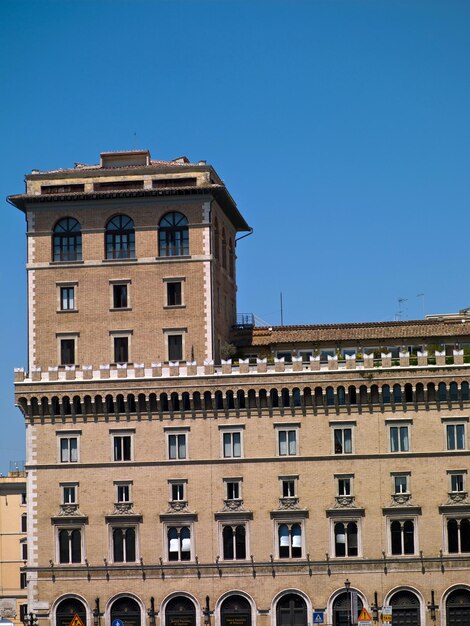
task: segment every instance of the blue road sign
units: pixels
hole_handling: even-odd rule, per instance
[[[319,611],[314,611],[313,614],[313,624],[324,624],[324,613]]]
[[[123,621],[119,619],[114,619],[112,622],[112,626],[124,626]]]

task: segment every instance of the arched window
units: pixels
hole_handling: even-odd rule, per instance
[[[343,386],[341,386],[337,388],[338,405],[344,406],[346,403],[346,399],[345,390]]]
[[[330,386],[326,388],[326,393],[327,405],[329,406],[333,406],[335,402],[334,394],[334,390],[333,387]]]
[[[446,622],[447,626],[464,626],[470,623],[470,591],[467,589],[458,589],[450,593],[446,602]]]
[[[392,555],[415,554],[414,543],[414,522],[411,520],[393,520],[390,525]]]
[[[82,245],[81,228],[79,222],[73,218],[68,217],[60,220],[55,226],[53,232],[53,261],[77,261],[82,260]]]
[[[118,215],[108,221],[106,228],[106,259],[122,259],[135,257],[135,236],[134,223],[132,219],[125,215]]]
[[[112,539],[113,537],[113,562],[136,562],[135,538],[136,539],[134,527],[124,528],[113,528]]]
[[[232,626],[236,624],[240,626],[251,626],[251,606],[247,599],[239,595],[231,595],[222,603],[221,610],[221,626]]]
[[[59,531],[59,559],[60,563],[81,563],[81,529],[63,529]]]
[[[279,544],[278,542],[279,558],[302,558],[302,532],[300,524],[280,524],[278,528],[278,536]]]
[[[356,522],[343,523],[343,522],[336,523],[334,528],[335,538],[335,557],[358,556],[358,531]]]
[[[223,544],[223,558],[226,560],[242,560],[246,558],[246,530],[244,525],[240,525],[234,526],[228,525],[223,528],[222,534]]]
[[[390,386],[388,385],[383,385],[382,388],[382,400],[384,404],[386,404],[390,403]]]
[[[191,549],[190,528],[185,526],[186,527],[172,527],[168,529],[168,561],[187,561],[191,559]]]
[[[354,386],[350,386],[348,389],[349,398],[349,402],[352,406],[353,405],[357,404],[357,396],[356,389]]]
[[[56,626],[69,626],[75,615],[78,615],[84,625],[87,626],[86,609],[82,602],[75,598],[66,598],[59,603],[56,610],[56,620],[55,622]]]
[[[189,599],[183,596],[179,596],[171,599],[168,603],[165,610],[165,622],[166,626],[181,626],[182,623],[186,626],[195,626],[196,622],[196,611],[193,602]]]
[[[113,623],[117,620],[126,624],[126,626],[141,626],[141,611],[139,605],[134,599],[127,597],[121,597],[114,602],[111,608],[110,623]]]
[[[402,590],[395,593],[390,600],[389,604],[393,607],[393,622],[394,626],[420,626],[420,604],[419,600],[415,594],[406,590]]]
[[[189,255],[189,237],[188,220],[184,215],[178,212],[172,212],[167,214],[160,220],[159,227],[159,257],[165,257],[182,256]]]
[[[448,544],[448,553],[470,553],[470,521],[468,518],[454,519],[453,518],[448,520],[447,524]]]
[[[297,594],[286,594],[279,599],[276,609],[276,626],[307,626],[308,622],[307,613],[307,607],[305,602],[302,597]]]
[[[450,385],[449,390],[450,400],[453,402],[458,402],[458,386],[456,382],[451,382]]]
[[[468,401],[470,398],[469,388],[469,384],[466,380],[461,383],[461,400],[464,401]]]
[[[393,397],[394,403],[401,403],[402,401],[402,394],[401,387],[398,383],[393,386]]]
[[[440,382],[438,386],[438,397],[440,402],[445,402],[447,399],[447,390],[446,385],[444,382]]]
[[[338,595],[335,599],[333,605],[333,626],[344,626],[347,624],[351,624],[351,597],[349,592],[345,592]],[[357,601],[358,616],[361,610],[362,612],[363,604],[362,599],[358,596]],[[355,621],[357,624],[357,619]]]

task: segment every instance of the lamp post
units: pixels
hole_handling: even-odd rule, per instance
[[[351,584],[350,582],[347,578],[345,582],[344,581],[344,586],[346,590],[347,598],[347,626],[351,626],[351,599],[350,590]]]
[[[151,626],[155,626],[155,618],[156,614],[155,609],[155,601],[153,595],[150,599],[150,607],[147,612],[149,617],[150,625]]]

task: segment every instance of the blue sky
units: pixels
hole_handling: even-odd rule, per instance
[[[97,161],[100,151],[148,147],[154,158],[172,159],[185,153],[191,160],[208,159],[221,175],[255,233],[238,244],[239,312],[253,312],[272,325],[280,322],[279,295],[283,291],[285,324],[396,319],[399,297],[408,299],[403,308],[402,318],[420,318],[424,313],[447,312],[470,306],[467,278],[469,259],[465,233],[469,231],[470,60],[470,3],[464,1],[306,0],[151,0],[26,1],[4,0],[0,4],[1,155],[0,197],[22,191],[25,172]],[[26,365],[26,328],[25,227],[23,215],[3,201],[0,258],[2,355],[0,361],[0,471],[8,471],[9,460],[24,459],[23,420],[13,405],[12,368]]]

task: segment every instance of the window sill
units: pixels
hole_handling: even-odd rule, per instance
[[[191,259],[191,255],[182,255],[176,256],[178,255],[174,255],[170,256],[163,256],[155,257],[155,261],[159,261],[178,260],[186,260]]]
[[[177,309],[185,309],[186,307],[186,305],[185,304],[182,304],[178,305],[164,305],[163,309],[172,309],[170,310]]]
[[[102,260],[103,263],[125,262],[135,262],[137,261],[137,257],[124,257],[120,258],[107,258]]]
[[[111,312],[128,311],[132,311],[132,307],[112,307],[108,310]]]
[[[55,311],[59,314],[77,313],[80,311],[77,309],[68,309],[64,310],[60,309],[60,310]]]
[[[84,264],[84,261],[82,260],[71,260],[69,261],[51,261],[50,264],[55,266],[58,265],[77,265]]]

